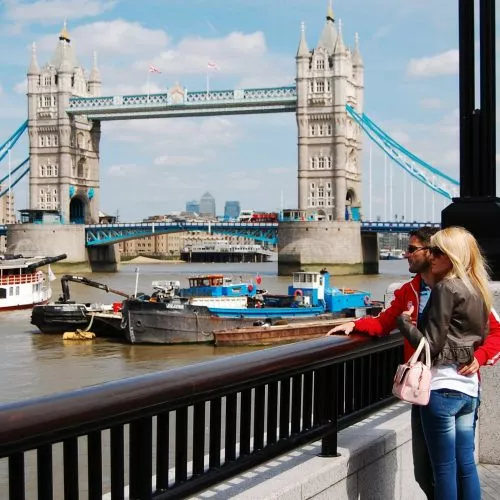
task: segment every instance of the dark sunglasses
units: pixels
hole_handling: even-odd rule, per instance
[[[437,258],[442,256],[446,254],[439,248],[435,246],[428,247],[428,248],[432,256]]]
[[[409,245],[407,248],[406,252],[407,254],[411,254],[417,251],[421,250],[425,250],[429,248],[430,247],[423,246],[419,246]]]

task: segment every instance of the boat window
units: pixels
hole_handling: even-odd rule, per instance
[[[311,274],[307,274],[306,277],[306,281],[307,283],[311,283],[312,281],[312,276]]]
[[[321,275],[319,278],[319,285],[322,286],[323,284],[323,278]]]
[[[7,296],[7,290],[4,288],[0,288],[0,299],[5,299]]]
[[[19,294],[19,286],[16,286],[16,290],[14,291],[17,293],[15,293],[17,297]]]
[[[14,288],[15,287],[9,287],[9,296],[13,296]]]

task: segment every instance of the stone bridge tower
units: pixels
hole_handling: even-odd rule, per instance
[[[41,70],[38,64],[34,45],[27,75],[28,85],[28,120],[30,167],[30,209],[51,210],[59,210],[64,223],[97,223],[99,211],[99,157],[100,123],[90,121],[84,116],[70,117],[66,112],[71,96],[100,96],[101,80],[95,57],[93,67],[89,76],[79,63],[74,52],[67,29],[65,24],[60,34],[58,43],[52,58]]]
[[[364,69],[356,34],[354,50],[350,50],[343,42],[341,22],[335,23],[333,10],[330,4],[323,30],[316,49],[309,50],[306,40],[304,24],[296,57],[297,75],[298,174],[298,208],[319,215],[320,219],[328,221],[359,220],[361,203],[361,153],[362,149],[361,130],[347,114],[345,107],[348,103],[359,112],[363,111]]]

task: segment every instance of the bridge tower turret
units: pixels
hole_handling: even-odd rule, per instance
[[[70,42],[69,34],[65,23],[59,37],[59,42],[51,60],[40,71],[34,48],[30,66],[28,70],[28,120],[30,163],[30,209],[59,210],[64,223],[91,223],[98,222],[99,206],[99,154],[100,122],[90,122],[86,117],[71,117],[66,113],[70,97],[100,95],[100,76],[95,66],[88,81],[84,69],[79,63]]]
[[[305,39],[305,34],[303,29],[296,58],[297,70],[298,175],[298,193],[299,209],[316,214],[326,221],[358,220],[360,216],[361,180],[361,132],[347,114],[345,107],[347,103],[359,110],[363,100],[363,71],[361,58],[357,45],[353,54],[344,44],[341,25],[335,22],[332,6],[330,2],[327,13],[325,25],[316,48],[309,52]]]

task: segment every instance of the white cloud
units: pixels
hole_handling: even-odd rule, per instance
[[[458,74],[459,52],[456,48],[433,56],[410,60],[407,67],[407,72],[410,76],[419,77],[430,77],[442,75],[451,75]]]
[[[154,164],[159,166],[176,167],[182,167],[198,165],[202,164],[206,161],[206,157],[201,155],[200,156],[182,155],[164,155],[158,157],[154,159]]]
[[[118,2],[115,0],[73,0],[69,1],[61,0],[40,0],[33,2],[27,2],[16,0],[5,0],[5,18],[16,23],[60,23],[65,19],[74,19],[99,15],[114,8]]]
[[[114,177],[127,177],[130,175],[134,175],[140,173],[140,169],[134,164],[123,164],[121,165],[113,165],[107,169],[107,175]]]
[[[27,93],[27,80],[25,79],[21,81],[14,85],[13,89],[15,93],[19,94],[23,94],[23,95]]]

